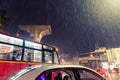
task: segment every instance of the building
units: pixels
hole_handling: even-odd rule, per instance
[[[111,65],[115,68],[119,68],[120,66],[120,48],[112,48],[108,49],[104,47],[102,47],[97,49],[93,52],[86,53],[78,54],[79,62],[79,64],[87,66],[94,69],[94,68],[98,67],[99,66],[103,66],[105,68],[109,68]],[[95,65],[93,66],[91,65]],[[96,65],[96,67],[95,66]]]

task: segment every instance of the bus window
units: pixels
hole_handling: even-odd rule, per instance
[[[24,56],[24,61],[33,62],[43,62],[41,61],[42,59],[42,52],[40,51],[29,49],[25,49]]]
[[[20,47],[14,46],[3,44],[0,43],[0,59],[4,60],[16,60],[20,61],[21,59],[22,49]],[[14,58],[15,59],[13,59],[13,58]]]
[[[42,51],[40,51],[34,50],[34,62],[42,62]]]
[[[25,47],[27,47],[37,49],[41,50],[42,49],[42,45],[37,43],[25,40]]]
[[[52,62],[56,63],[60,63],[58,61],[58,57],[56,52],[51,52],[45,51],[44,54],[45,54],[45,58],[43,59],[45,59],[45,63],[54,63]],[[53,60],[55,61],[52,61]]]
[[[45,56],[44,60],[45,58],[45,63],[52,63],[52,53],[47,51],[44,51]]]
[[[54,52],[54,63],[59,63],[58,60],[59,62],[58,57],[58,56],[56,52]]]

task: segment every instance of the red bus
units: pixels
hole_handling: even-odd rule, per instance
[[[9,34],[4,32],[0,32],[0,80],[5,80],[10,76],[17,71],[22,69],[28,66],[39,64],[47,63],[52,64],[57,64],[59,63],[59,59],[58,54],[56,48],[56,47],[51,46],[37,42],[30,40],[17,36]]]

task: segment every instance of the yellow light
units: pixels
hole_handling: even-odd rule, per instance
[[[120,4],[120,0],[107,0],[108,5],[107,3],[108,6],[109,4],[109,7],[116,8],[118,9]]]
[[[92,53],[90,56],[91,57],[93,57]]]
[[[120,3],[120,0],[108,0],[111,1],[112,3],[116,3],[114,4]]]
[[[18,32],[17,34],[16,32],[16,36],[19,36]]]
[[[57,48],[54,49],[58,52],[59,49]]]

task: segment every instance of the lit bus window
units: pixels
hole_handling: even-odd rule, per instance
[[[0,59],[5,60],[12,60],[17,61],[15,60],[20,61],[21,60],[22,50],[20,47],[8,45],[4,44],[0,44]]]
[[[13,37],[2,34],[0,34],[0,41],[3,42],[9,43],[12,44],[18,45],[22,46],[23,44],[23,40],[18,38]]]
[[[36,49],[40,49],[41,50],[42,49],[42,45],[34,42],[26,41],[25,42],[25,47],[35,48]]]
[[[58,57],[58,56],[56,52],[54,52],[44,51],[45,57],[44,56],[45,60],[45,63],[54,63],[52,62],[57,63],[55,64],[59,63],[58,60],[59,62]],[[55,61],[53,61],[53,60],[54,60]]]
[[[53,50],[53,48],[49,46],[43,45],[43,47],[44,49]]]
[[[58,56],[56,52],[54,52],[54,63],[59,63],[58,60]]]
[[[40,51],[28,49],[25,49],[24,56],[24,61],[33,62],[42,62],[42,52]]]
[[[42,52],[40,51],[34,50],[34,62],[42,62]]]
[[[44,52],[45,56],[45,63],[52,63],[52,53],[47,51]]]

